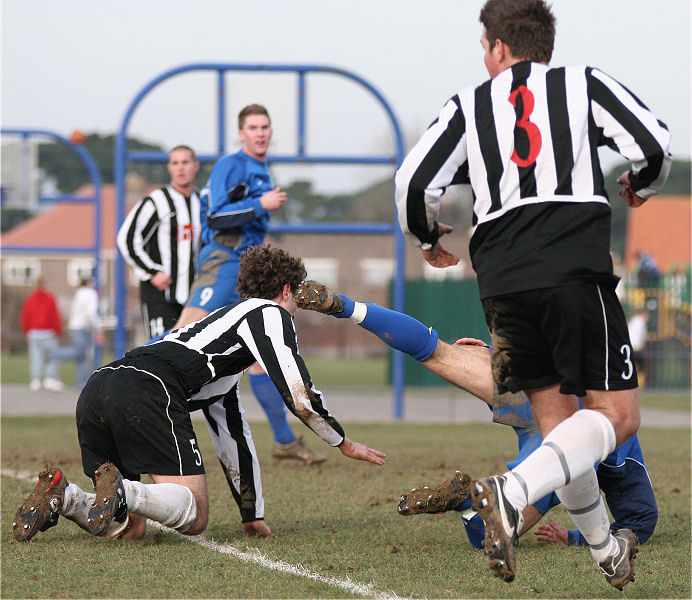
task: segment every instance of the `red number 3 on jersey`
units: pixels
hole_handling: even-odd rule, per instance
[[[512,106],[516,108],[517,104],[517,96],[521,96],[523,110],[521,115],[517,118],[515,128],[519,128],[524,130],[527,136],[529,144],[528,153],[526,157],[519,156],[515,146],[511,159],[514,162],[520,167],[529,167],[534,163],[541,149],[542,143],[542,139],[540,131],[536,125],[529,120],[534,108],[535,102],[533,93],[525,86],[521,85],[511,93],[508,99]]]

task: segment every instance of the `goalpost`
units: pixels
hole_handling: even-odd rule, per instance
[[[91,203],[94,207],[93,244],[89,246],[79,246],[52,248],[45,246],[22,246],[16,247],[4,245],[2,249],[4,253],[28,253],[48,254],[81,253],[94,255],[93,278],[95,290],[99,291],[100,287],[101,241],[101,230],[102,226],[101,215],[101,198],[102,178],[94,159],[82,144],[82,139],[69,139],[53,131],[40,129],[1,128],[0,135],[18,137],[23,143],[27,143],[30,138],[47,138],[59,143],[71,150],[77,155],[85,167],[94,189],[93,194],[84,196],[77,196],[73,194],[49,195],[43,195],[37,192],[39,203],[56,202]],[[98,367],[100,360],[100,344],[94,343],[94,367]],[[28,165],[21,165],[21,169],[28,168]]]
[[[217,150],[215,154],[198,156],[200,162],[213,163],[226,154],[225,123],[225,74],[232,72],[294,73],[297,78],[297,154],[269,155],[267,163],[272,164],[351,164],[399,166],[404,159],[404,147],[402,134],[393,110],[379,91],[361,77],[340,68],[318,65],[236,64],[197,63],[178,67],[165,72],[152,80],[141,89],[129,105],[117,136],[115,146],[115,181],[117,197],[117,226],[125,219],[125,180],[127,165],[135,162],[166,163],[167,153],[147,151],[128,151],[126,144],[128,127],[138,105],[156,86],[173,77],[195,71],[214,71],[218,74],[216,91],[217,107]],[[395,150],[393,154],[348,156],[339,154],[314,155],[307,151],[305,142],[307,75],[311,73],[328,73],[351,80],[369,92],[384,109],[392,127]],[[405,289],[405,242],[395,216],[392,223],[310,223],[290,224],[270,223],[269,233],[291,233],[312,234],[323,233],[346,234],[391,234],[394,239],[395,272],[393,283],[393,309],[403,312]],[[126,341],[125,318],[125,264],[119,253],[116,258],[116,287],[115,304],[117,321],[114,343],[115,358],[124,355]],[[392,352],[392,382],[394,394],[393,417],[399,421],[403,416],[404,372],[404,356],[399,352]]]

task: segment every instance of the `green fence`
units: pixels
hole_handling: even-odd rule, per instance
[[[650,314],[648,325],[649,333],[645,353],[645,360],[639,384],[651,389],[690,389],[690,278],[689,271],[674,281],[663,279],[659,288],[638,288],[626,279],[622,296],[623,305],[628,316],[644,307]],[[406,312],[427,325],[436,329],[441,339],[451,344],[460,337],[474,337],[489,342],[490,336],[485,322],[476,279],[437,282],[420,279],[406,281]],[[421,386],[449,385],[416,362],[406,355],[404,363],[406,385]]]
[[[406,312],[426,325],[436,329],[441,340],[451,343],[462,337],[473,337],[489,342],[490,338],[479,296],[477,281],[473,279],[437,282],[420,279],[407,281],[405,294]],[[431,373],[410,357],[406,355],[404,363],[406,385],[423,386],[431,386],[450,385]]]

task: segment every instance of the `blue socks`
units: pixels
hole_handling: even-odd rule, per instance
[[[278,390],[267,374],[255,374],[249,373],[249,380],[253,393],[264,410],[272,430],[275,442],[285,445],[294,442],[296,438],[287,420],[286,409],[284,402]]]
[[[343,311],[332,315],[338,318],[349,318],[353,313],[355,305],[355,302],[343,294],[338,296],[344,300],[344,304]]]
[[[485,535],[484,523],[480,516],[473,510],[472,500],[467,497],[455,510],[459,512],[469,540],[472,546],[476,548],[482,548]]]
[[[356,321],[360,326],[374,334],[390,347],[408,354],[417,361],[421,361],[430,357],[436,346],[438,339],[438,334],[434,329],[426,327],[423,323],[408,315],[367,302],[368,303],[359,303],[361,309],[363,304],[367,311],[364,318],[360,322]],[[355,302],[344,295],[339,295],[344,301],[344,311],[333,315],[338,318],[344,318],[351,317],[355,308]]]

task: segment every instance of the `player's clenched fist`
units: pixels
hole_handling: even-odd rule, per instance
[[[287,195],[278,187],[261,196],[260,203],[265,210],[272,211],[276,210],[281,207],[283,203],[287,200]]]

